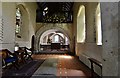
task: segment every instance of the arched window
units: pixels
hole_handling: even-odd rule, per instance
[[[79,8],[79,10],[77,16],[77,42],[82,43],[86,42],[85,41],[85,33],[86,35],[85,30],[85,8],[82,4]]]
[[[22,20],[22,15],[19,7],[18,9],[17,7],[16,12],[16,25],[15,32],[18,38],[20,37],[21,28]]]
[[[101,14],[100,7],[100,3],[99,3],[96,10],[96,41],[97,45],[102,45],[102,34],[101,21]]]
[[[29,24],[30,26],[29,21],[29,13],[27,12],[29,12],[23,4],[19,4],[15,7],[17,7],[16,10],[16,24],[15,31],[16,41],[29,41],[30,36],[29,38],[30,35],[29,32]]]
[[[55,35],[54,39],[55,37],[55,42],[59,42],[59,37],[60,36],[56,35]]]

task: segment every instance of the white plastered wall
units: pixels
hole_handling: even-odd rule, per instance
[[[23,16],[25,19],[28,18],[27,20],[23,20],[24,24],[23,31],[22,30],[23,36],[22,34],[23,38],[19,39],[17,37],[16,42],[17,44],[18,42],[19,46],[25,46],[30,48],[31,47],[31,43],[32,35],[36,34],[35,33],[36,23],[36,10],[37,6],[36,3],[29,2],[21,3],[23,2],[19,3],[15,3],[18,4],[15,6],[23,5],[24,6],[24,10],[27,10],[25,12],[27,13],[24,13],[29,15],[25,15]]]
[[[10,50],[10,51],[14,51],[15,36],[15,20],[16,22],[15,16],[16,18],[15,14],[16,8],[16,4],[14,3],[5,2],[3,3],[2,4],[2,12],[3,26],[3,37],[2,48],[6,48]]]
[[[9,2],[2,2],[2,10],[3,26],[3,37],[2,48],[6,48],[10,50],[10,51],[14,51],[15,42],[16,44],[17,42],[20,46],[24,46],[31,47],[31,41],[32,35],[36,34],[35,33],[36,21],[36,12],[37,4],[33,2],[34,3],[30,2],[21,3]],[[17,5],[20,5],[18,4],[22,4],[26,10],[28,15],[26,16],[28,16],[28,20],[24,20],[25,23],[23,24],[26,25],[28,24],[27,28],[26,26],[25,29],[27,29],[26,36],[23,37],[26,37],[26,39],[17,39],[16,41],[15,34],[16,18],[16,9]],[[26,30],[22,31],[23,32],[23,36],[24,35],[24,31]]]
[[[101,62],[102,60],[102,46],[97,46],[96,41],[93,39],[95,39],[95,35],[94,31],[95,27],[95,20],[94,22],[95,18],[95,14],[97,6],[98,3],[94,3],[90,2],[91,3],[84,2],[86,3],[75,3],[73,8],[74,12],[73,10],[74,14],[74,24],[73,22],[74,28],[75,33],[74,31],[74,33],[76,41],[75,41],[76,43],[75,48],[77,57],[78,55],[79,57],[79,58],[83,63],[89,67],[90,67],[90,61],[87,59],[90,58],[90,57],[95,59]],[[85,41],[86,42],[82,43],[77,42],[77,37],[76,33],[77,34],[76,30],[82,31],[79,29],[77,29],[77,15],[79,10],[79,7],[82,5],[86,6],[85,7],[85,20],[86,24],[85,22],[86,28],[85,26],[86,30],[86,34],[85,32],[86,36]],[[96,74],[97,72],[100,76],[101,70],[98,66],[95,66],[95,67]],[[79,35],[81,34],[80,32]],[[82,21],[78,21],[80,22]],[[78,24],[80,25],[79,23]]]

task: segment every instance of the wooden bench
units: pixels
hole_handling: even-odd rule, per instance
[[[92,78],[94,78],[94,68],[93,64],[94,64],[100,67],[101,69],[101,78],[102,76],[102,63],[97,60],[93,58],[87,58],[90,60],[91,64],[91,69],[92,71],[91,72]]]

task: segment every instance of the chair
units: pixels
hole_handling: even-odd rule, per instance
[[[27,59],[31,58],[29,59],[33,60],[33,58],[31,57],[33,53],[32,48],[28,49],[30,48],[24,47],[25,49],[25,51]]]
[[[0,50],[1,53],[2,51],[2,62],[3,64],[1,65],[7,67],[9,63],[13,63],[12,64],[16,69],[20,69],[18,67],[18,58],[16,54],[15,53],[11,53],[8,49],[4,49]]]
[[[33,58],[31,57],[33,53],[32,54],[32,49],[30,49],[26,47],[19,47],[20,49],[24,51],[24,59],[28,60],[29,59],[33,60]]]

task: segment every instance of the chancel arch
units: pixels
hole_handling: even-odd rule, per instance
[[[51,41],[51,43],[58,43],[65,44],[69,44],[69,40],[66,35],[65,35],[60,31],[56,29],[51,29],[46,31],[41,35],[40,40],[40,44],[48,44],[48,39],[52,40]]]
[[[69,39],[70,45],[72,41],[71,40],[70,33],[66,31],[66,30],[61,27],[59,27],[52,25],[48,25],[50,26],[44,26],[40,28],[37,32],[35,36],[36,37],[35,42],[36,43],[35,48],[36,52],[40,51],[40,46],[39,48],[40,43],[39,45],[40,41],[40,38],[45,31],[52,30],[56,30],[61,32]]]

